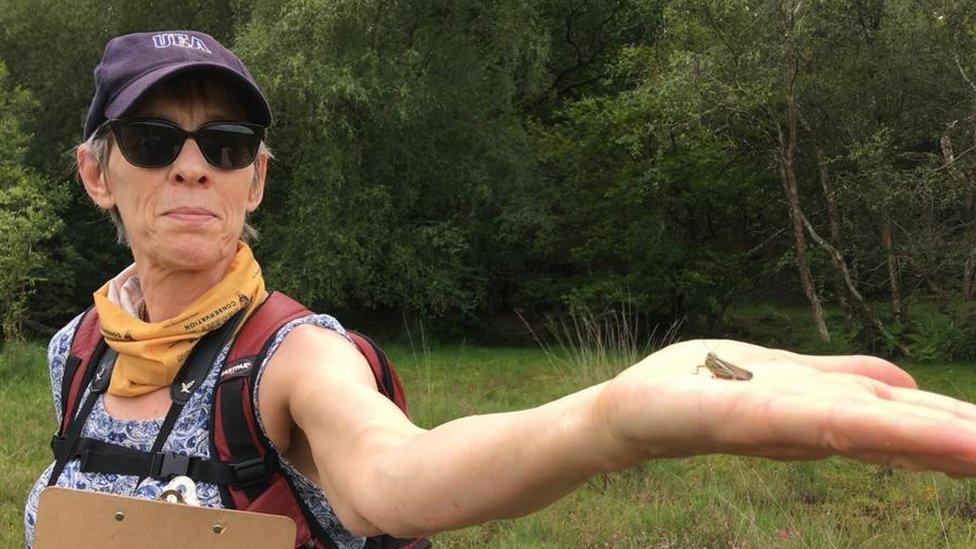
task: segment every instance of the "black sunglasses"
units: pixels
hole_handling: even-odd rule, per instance
[[[217,121],[204,124],[192,132],[169,120],[156,118],[138,118],[134,119],[112,119],[105,122],[96,133],[97,137],[109,130],[113,133],[120,150],[127,161],[136,166],[146,168],[157,168],[169,165],[177,158],[188,138],[193,138],[206,160],[215,167],[222,169],[239,169],[253,163],[266,129],[260,125],[241,122]]]

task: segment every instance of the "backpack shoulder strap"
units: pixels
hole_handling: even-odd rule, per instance
[[[275,452],[258,425],[254,404],[254,385],[259,367],[276,332],[289,321],[312,313],[305,307],[281,292],[272,292],[247,320],[238,333],[223,365],[215,390],[211,414],[212,426],[210,432],[211,457],[229,464],[238,480],[235,484],[218,486],[224,507],[289,516],[296,524],[296,546],[322,535],[314,518],[298,501],[293,487],[279,469]]]
[[[48,479],[48,486],[56,484],[79,439],[82,428],[100,392],[93,387],[84,403],[80,403],[87,387],[92,386],[92,377],[106,353],[107,346],[101,333],[97,313],[94,308],[90,308],[84,315],[75,329],[62,375],[61,396],[58,406],[61,412],[61,420],[57,432],[52,436],[51,445],[55,458],[55,462]]]
[[[305,543],[310,547],[325,548],[336,547],[286,475],[281,474],[273,448],[257,424],[254,396],[257,373],[278,330],[292,320],[312,314],[306,307],[283,293],[273,291],[261,306],[249,317],[237,336],[225,361],[215,393],[212,415],[211,455],[231,464],[240,480],[236,485],[219,486],[225,507],[290,516],[296,523],[296,547]],[[402,388],[389,360],[377,345],[361,334],[348,332],[351,340],[367,360],[381,392],[406,412],[406,401]],[[374,543],[382,539],[383,547],[401,547],[427,540],[394,540],[386,536],[370,539]]]
[[[266,299],[248,319],[237,335],[228,355],[226,363],[231,364],[243,358],[263,355],[274,334],[287,323],[295,319],[312,314],[310,310],[300,303],[283,293],[276,291],[270,293]]]
[[[91,359],[103,353],[106,346],[101,333],[97,311],[92,307],[87,310],[78,324],[73,335],[61,380],[61,397],[58,404],[61,415],[61,421],[58,434],[63,435],[78,408],[78,402],[81,398],[87,385],[87,381],[98,361]]]
[[[407,414],[407,405],[405,393],[390,361],[382,349],[367,337],[357,332],[349,330],[347,333],[359,351],[366,359],[374,375],[379,391],[396,404],[403,412]]]
[[[224,374],[235,366],[244,366],[241,370],[246,370],[256,375],[256,370],[262,362],[275,333],[287,323],[297,318],[313,314],[310,309],[283,293],[275,291],[270,294],[266,300],[248,319],[240,331],[228,355]],[[379,390],[406,413],[407,409],[405,394],[398,378],[388,358],[379,346],[367,337],[350,329],[347,333],[353,343],[366,359],[372,371]]]

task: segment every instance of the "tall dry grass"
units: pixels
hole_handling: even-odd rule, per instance
[[[676,341],[681,323],[676,321],[664,327],[657,325],[650,327],[642,325],[641,318],[631,305],[624,304],[618,307],[595,311],[587,309],[572,309],[561,315],[547,315],[537,330],[520,312],[518,317],[548,358],[550,365],[556,373],[573,380],[575,385],[584,385],[597,383],[613,377],[629,366],[638,362],[648,355]]]

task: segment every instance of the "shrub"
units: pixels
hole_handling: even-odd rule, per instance
[[[913,329],[908,335],[915,358],[921,361],[976,361],[976,302],[960,302],[955,304],[947,312],[934,312],[926,314],[917,313],[914,318]]]
[[[4,146],[0,151],[0,287],[5,294],[0,303],[0,335],[4,339],[19,336],[21,323],[27,311],[27,301],[47,264],[46,256],[38,246],[44,241],[54,236],[61,229],[61,222],[55,214],[57,204],[65,197],[41,177],[24,166],[24,154],[29,138],[21,129],[23,119],[34,105],[28,93],[20,88],[7,89],[5,66],[0,62],[0,141]]]

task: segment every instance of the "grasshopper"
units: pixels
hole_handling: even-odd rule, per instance
[[[719,358],[714,352],[708,352],[704,364],[700,365],[696,368],[696,373],[702,368],[706,368],[712,373],[715,378],[729,380],[750,380],[753,376],[752,372]]]

